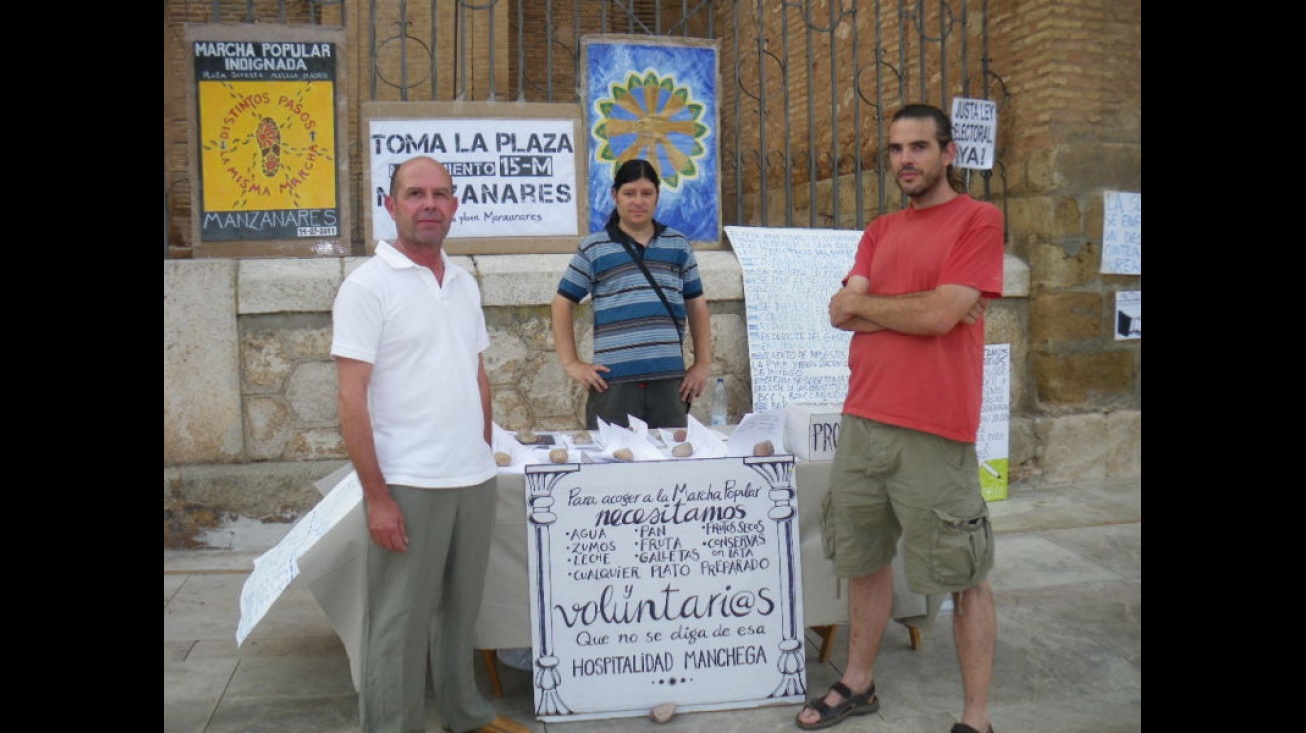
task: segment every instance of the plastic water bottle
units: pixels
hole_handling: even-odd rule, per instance
[[[725,425],[727,413],[727,395],[724,377],[717,377],[713,390],[711,398],[710,413],[710,425]]]

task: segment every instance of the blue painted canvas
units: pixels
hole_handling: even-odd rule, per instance
[[[588,187],[590,232],[602,230],[613,207],[611,188],[615,169],[628,159],[645,158],[654,164],[661,179],[660,199],[656,219],[683,232],[691,241],[716,242],[720,240],[718,113],[718,55],[716,47],[635,44],[626,39],[616,43],[593,38],[587,40],[585,110],[589,141]]]

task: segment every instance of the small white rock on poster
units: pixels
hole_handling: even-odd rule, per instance
[[[544,722],[644,716],[660,703],[675,703],[678,713],[802,703],[806,689],[797,506],[792,455],[591,464],[536,465],[525,467],[535,715]]]

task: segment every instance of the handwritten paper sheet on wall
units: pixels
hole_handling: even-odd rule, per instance
[[[861,232],[849,230],[725,227],[725,231],[741,265],[747,312],[747,327],[754,410],[760,412],[782,408],[792,403],[842,405],[847,391],[847,354],[851,334],[829,326],[827,304],[852,266]]]
[[[1008,499],[1009,462],[1010,344],[988,344],[985,349],[985,362],[983,374],[981,414],[976,446],[982,495],[987,502]]]
[[[1104,228],[1101,273],[1141,275],[1141,193],[1107,191],[1104,198]]]

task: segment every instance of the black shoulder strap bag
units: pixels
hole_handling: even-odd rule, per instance
[[[634,244],[626,234],[619,230],[608,232],[612,238],[620,243],[644,275],[662,302],[677,331],[678,338],[683,351],[684,334],[681,324],[663,291],[647,267],[641,254],[634,248],[639,245]],[[693,400],[685,400],[686,414],[690,410]]]
[[[674,324],[680,341],[683,348],[684,334],[681,324],[663,291],[645,264],[643,258],[635,248],[637,245],[631,242],[624,232],[619,232],[613,237],[620,243],[640,269],[662,302]]]

